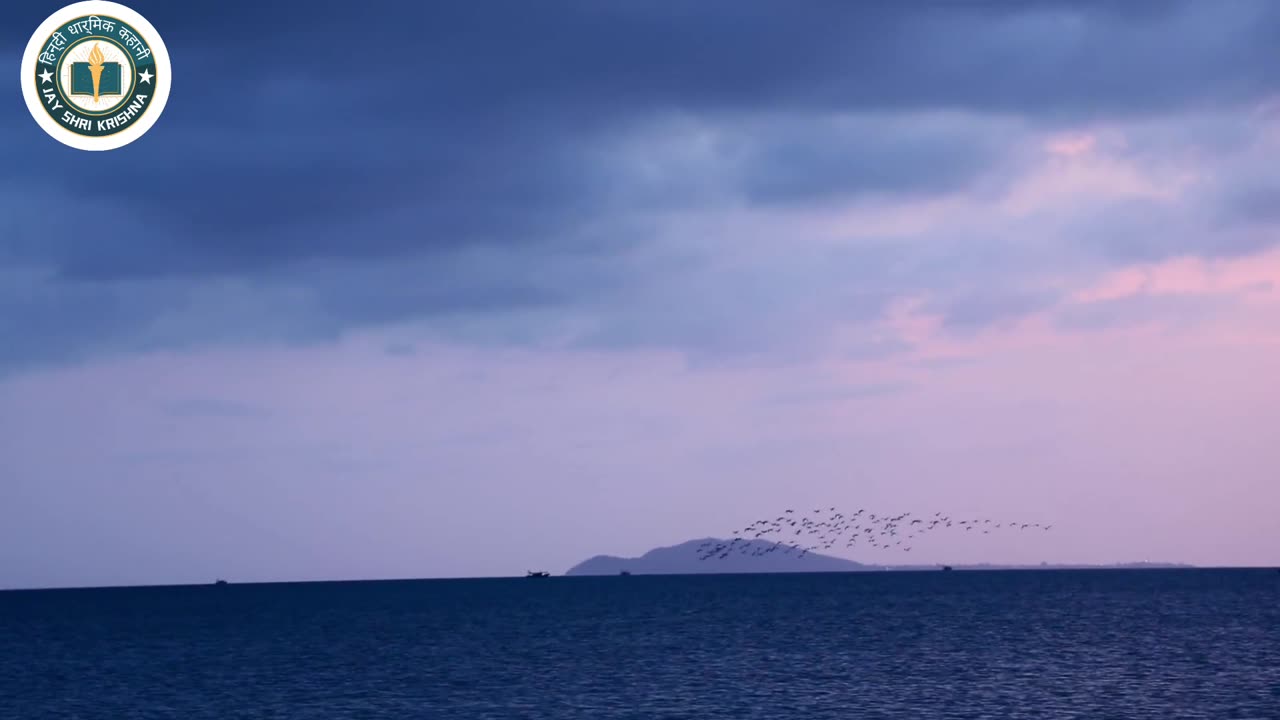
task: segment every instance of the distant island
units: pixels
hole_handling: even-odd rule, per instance
[[[657,548],[635,558],[600,555],[588,559],[569,569],[565,574],[571,576],[663,574],[785,573],[790,572],[855,572],[940,570],[942,566],[931,564],[865,564],[842,558],[810,552],[803,557],[777,552],[753,556],[749,551],[757,548],[762,550],[776,544],[765,540],[739,541],[738,546],[747,548],[748,552],[735,551],[725,558],[700,560],[699,546],[707,542],[726,543],[730,541],[716,538],[699,538],[673,546]],[[1140,562],[1106,565],[1065,564],[1002,565],[998,564],[950,565],[954,570],[1041,569],[1122,569],[1193,568],[1187,564]]]

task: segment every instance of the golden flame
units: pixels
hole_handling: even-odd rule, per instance
[[[94,101],[98,102],[101,75],[105,58],[97,43],[95,43],[88,56],[94,89]]]

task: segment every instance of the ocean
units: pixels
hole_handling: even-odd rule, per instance
[[[35,718],[329,719],[570,718],[822,720],[868,718],[1133,718],[1280,719],[1280,574],[1273,570],[1045,570],[772,575],[581,577],[274,584],[2,592],[0,596],[0,720]]]

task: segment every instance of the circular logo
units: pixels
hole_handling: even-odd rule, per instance
[[[22,58],[21,81],[25,102],[36,121],[49,135],[69,146],[84,150],[110,150],[129,144],[145,133],[163,113],[172,80],[167,49],[156,30],[145,18],[123,5],[103,0],[89,0],[64,7],[43,22],[32,37]]]

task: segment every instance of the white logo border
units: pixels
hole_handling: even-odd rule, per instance
[[[168,99],[173,77],[168,51],[160,35],[144,17],[126,6],[106,0],[84,0],[64,7],[54,12],[36,29],[24,52],[20,70],[22,91],[28,108],[38,125],[49,135],[63,144],[80,150],[93,151],[113,150],[132,143],[148,131],[162,114]],[[101,137],[83,136],[66,129],[46,111],[44,99],[34,81],[35,67],[47,39],[58,27],[74,18],[85,15],[108,15],[128,23],[144,34],[162,79],[143,116],[130,126],[115,134]]]

